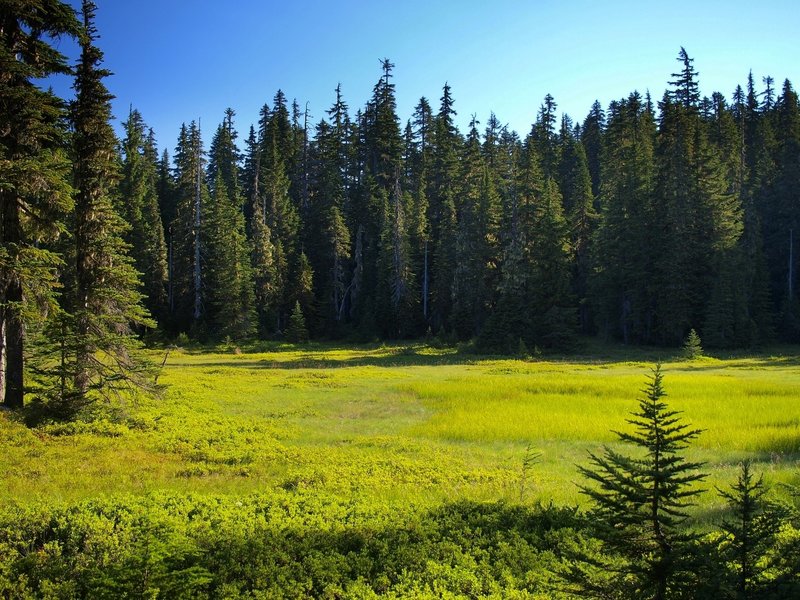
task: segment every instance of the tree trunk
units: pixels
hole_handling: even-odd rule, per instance
[[[3,404],[5,400],[6,382],[6,315],[4,310],[0,310],[0,404]]]
[[[6,353],[5,390],[4,405],[10,408],[22,408],[24,395],[24,385],[23,371],[24,359],[23,355],[24,327],[20,316],[11,311],[5,324],[5,349]],[[22,289],[20,283],[16,282],[8,285],[6,292],[6,298],[7,302],[22,303]]]

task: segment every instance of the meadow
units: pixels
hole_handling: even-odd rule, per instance
[[[334,582],[330,597],[373,597],[386,577],[384,595],[444,597],[443,589],[460,598],[463,586],[476,586],[474,595],[536,597],[530,562],[482,578],[473,555],[465,565],[447,554],[448,569],[461,569],[455,583],[441,583],[441,564],[428,581],[409,564],[429,573],[432,563],[403,562],[393,550],[368,550],[370,568],[360,572],[368,543],[362,541],[352,559],[349,538],[311,542],[311,532],[338,531],[357,522],[371,532],[366,538],[376,544],[408,532],[397,523],[449,522],[447,536],[438,531],[426,555],[436,556],[445,537],[454,549],[465,531],[450,526],[454,513],[472,541],[493,528],[472,523],[469,518],[509,521],[505,531],[537,531],[525,507],[556,511],[567,527],[575,506],[585,507],[576,466],[607,444],[617,446],[615,430],[622,432],[655,360],[662,359],[669,404],[703,433],[687,452],[689,459],[704,462],[708,476],[693,512],[700,525],[717,522],[725,506],[715,487],[726,488],[735,481],[740,461],[750,459],[778,497],[790,495],[785,484],[800,484],[800,359],[788,351],[687,361],[655,350],[594,349],[585,356],[514,359],[485,358],[451,349],[417,345],[345,346],[322,345],[170,350],[159,382],[167,386],[161,399],[130,401],[108,418],[89,423],[52,424],[30,429],[9,414],[0,414],[0,503],[7,508],[0,522],[0,549],[19,553],[18,588],[51,589],[31,580],[30,547],[47,554],[48,541],[56,540],[61,558],[79,530],[82,554],[93,530],[103,551],[95,563],[108,571],[110,531],[128,531],[119,523],[145,513],[154,520],[146,531],[182,531],[202,515],[218,542],[256,513],[283,546],[301,548],[303,575],[285,575],[273,581],[273,597],[324,596]],[[73,586],[88,563],[84,558],[51,579],[52,597],[101,596],[96,587],[82,593]],[[183,556],[172,533],[146,543],[148,548]],[[182,597],[168,583],[190,580],[183,577],[150,581],[158,597]],[[307,566],[315,553],[340,556],[349,566]],[[215,571],[205,564],[187,597],[195,597]],[[241,590],[259,587],[252,582],[209,597],[249,597]],[[493,570],[510,542],[505,538],[489,553]],[[531,558],[538,538],[521,554],[548,573],[547,560]],[[0,588],[7,597],[25,597],[4,580],[0,568]],[[202,535],[194,530],[179,537],[197,546]],[[14,527],[40,542],[14,540]],[[392,576],[380,571],[393,560],[399,561]],[[37,524],[42,514],[49,516],[48,534]],[[86,511],[106,525],[87,525]],[[127,540],[134,549],[146,535]],[[107,597],[114,597],[120,571]],[[56,523],[68,529],[61,538]]]
[[[29,428],[5,415],[0,422],[1,499],[23,501],[34,499],[75,500],[104,493],[143,493],[161,489],[238,494],[275,488],[312,488],[346,497],[367,495],[393,502],[433,503],[455,499],[582,503],[575,466],[606,444],[616,444],[614,430],[623,430],[654,362],[662,357],[669,402],[692,426],[705,430],[687,454],[707,464],[709,490],[734,479],[737,464],[748,457],[774,483],[797,483],[797,461],[800,456],[800,360],[789,354],[685,361],[652,353],[635,362],[619,356],[541,360],[488,359],[422,345],[349,347],[317,346],[274,346],[260,352],[171,350],[159,382],[167,386],[162,399],[127,403],[113,420]],[[528,447],[542,456],[524,474],[522,467]],[[716,505],[714,492],[700,498],[704,507]]]

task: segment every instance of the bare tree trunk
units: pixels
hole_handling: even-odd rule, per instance
[[[3,404],[5,400],[6,382],[6,315],[4,310],[0,310],[0,404]]]
[[[196,175],[194,217],[194,262],[193,269],[194,305],[193,318],[195,322],[199,321],[202,313],[201,303],[202,299],[201,294],[201,286],[202,282],[201,273],[201,250],[200,246],[201,238],[201,180],[200,151],[199,143],[196,152]]]
[[[4,405],[11,408],[22,408],[24,401],[23,372],[24,358],[23,354],[24,340],[24,327],[20,316],[11,312],[5,324],[5,349],[6,355],[5,390]],[[7,302],[22,303],[22,290],[19,283],[11,283],[8,287],[6,293]]]

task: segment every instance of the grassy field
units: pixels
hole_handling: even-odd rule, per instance
[[[492,360],[424,346],[274,346],[251,352],[173,350],[160,380],[169,387],[162,399],[127,406],[119,420],[29,429],[6,414],[0,416],[0,501],[73,501],[105,494],[144,494],[159,490],[237,495],[271,490],[312,491],[340,500],[431,507],[450,501],[504,499],[510,502],[581,504],[576,465],[586,463],[587,453],[616,442],[612,430],[622,430],[655,359],[664,358],[665,385],[673,408],[683,411],[686,421],[705,431],[687,454],[693,460],[706,461],[709,474],[698,515],[713,515],[722,505],[713,487],[725,487],[735,479],[738,462],[750,457],[771,484],[799,483],[797,464],[800,454],[800,358],[786,351],[750,357],[708,358],[687,362],[652,351],[637,351],[635,361],[618,350],[599,348],[591,358],[574,357],[562,360]],[[528,447],[542,455],[532,469],[522,470]]]

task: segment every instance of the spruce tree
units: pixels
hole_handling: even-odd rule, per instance
[[[79,410],[98,396],[109,397],[113,391],[132,385],[150,389],[153,366],[138,353],[141,344],[132,333],[132,327],[151,327],[155,325],[144,308],[139,279],[122,236],[127,227],[114,209],[112,197],[119,179],[118,165],[115,157],[116,141],[110,123],[112,98],[102,81],[109,73],[100,67],[102,53],[94,44],[98,34],[94,26],[95,4],[89,0],[84,0],[82,7],[84,29],[81,36],[81,57],[77,68],[75,85],[76,97],[73,111],[76,200],[74,218],[74,293],[69,304],[74,330],[70,334],[75,348],[72,409]]]
[[[64,219],[72,204],[69,169],[64,150],[64,112],[62,103],[50,92],[41,90],[34,81],[58,73],[70,73],[65,58],[53,45],[60,38],[78,37],[79,24],[73,9],[65,3],[55,0],[44,0],[35,3],[3,1],[0,13],[0,58],[3,74],[0,78],[0,177],[0,272],[0,398],[6,407],[21,408],[24,400],[24,369],[26,325],[45,317],[55,309],[54,289],[57,270],[62,264],[48,244],[64,232]]]
[[[700,491],[693,485],[706,477],[698,470],[703,464],[686,461],[684,451],[700,432],[681,422],[677,412],[671,410],[666,402],[661,369],[657,364],[640,400],[638,408],[627,421],[632,427],[632,431],[616,432],[620,441],[632,445],[637,453],[626,454],[607,446],[602,455],[590,454],[590,466],[578,468],[589,482],[580,489],[593,502],[592,519],[596,526],[596,534],[602,543],[602,551],[612,561],[618,558],[621,562],[608,563],[605,579],[593,582],[581,565],[574,567],[571,577],[587,594],[602,596],[604,589],[620,597],[650,598],[657,600],[681,596],[681,592],[691,589],[694,581],[691,546],[698,537],[686,529],[687,509]]]

